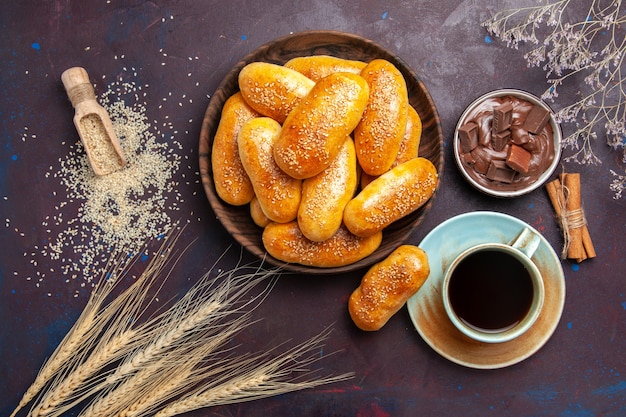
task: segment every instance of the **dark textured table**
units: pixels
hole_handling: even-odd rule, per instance
[[[166,193],[165,213],[187,225],[179,243],[192,244],[180,260],[163,291],[162,300],[183,292],[230,247],[222,267],[234,267],[241,252],[213,214],[199,180],[197,147],[202,118],[211,94],[232,65],[261,44],[296,31],[328,29],[354,33],[374,41],[403,58],[419,75],[432,95],[441,117],[445,139],[445,167],[434,206],[409,241],[417,245],[436,225],[458,214],[485,209],[510,214],[536,227],[559,253],[563,241],[544,189],[516,199],[500,200],[481,195],[464,181],[452,161],[451,139],[457,119],[469,101],[488,91],[502,87],[521,88],[539,95],[546,87],[542,69],[528,69],[520,51],[509,49],[497,39],[488,38],[479,23],[509,3],[489,0],[466,1],[306,2],[276,1],[36,1],[4,2],[0,16],[0,115],[3,145],[0,151],[1,189],[0,210],[6,226],[0,229],[0,415],[8,415],[85,305],[91,285],[65,268],[72,256],[55,258],[48,250],[52,240],[72,227],[81,202],[66,197],[67,189],[58,175],[60,164],[76,148],[77,134],[71,122],[72,110],[59,79],[63,69],[78,65],[87,68],[99,95],[112,86],[144,86],[128,100],[145,104],[146,119],[162,133],[156,139],[170,144],[180,160],[173,178],[177,189]],[[347,314],[346,301],[364,271],[337,276],[293,276],[281,278],[253,317],[261,319],[236,339],[252,352],[285,343],[300,343],[332,325],[334,330],[323,352],[340,351],[317,363],[330,373],[356,372],[355,379],[262,400],[194,412],[189,415],[394,416],[626,416],[625,338],[626,312],[624,243],[626,200],[613,198],[611,169],[623,173],[622,155],[597,140],[594,147],[603,164],[586,166],[564,163],[563,170],[581,173],[584,206],[598,257],[581,263],[563,261],[567,293],[563,315],[552,337],[536,354],[516,365],[496,370],[478,370],[460,366],[440,356],[420,338],[404,308],[382,330],[372,333],[358,332]],[[78,234],[72,244],[90,240],[88,234]],[[254,260],[244,251],[244,261]]]

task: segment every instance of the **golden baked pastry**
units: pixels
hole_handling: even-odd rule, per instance
[[[275,141],[280,133],[281,127],[279,123],[268,117],[259,117],[250,120],[243,125],[238,136],[238,147],[241,160],[254,188],[254,192],[263,211],[268,218],[276,222],[287,222],[296,219],[297,213],[301,198],[301,181],[291,177],[283,172],[276,164],[272,156],[272,152]]]
[[[346,205],[344,212],[344,223],[353,234],[364,237],[382,230],[390,224],[416,210],[428,201],[435,191],[438,179],[436,168],[428,159],[418,157],[397,166],[372,181]]]
[[[302,179],[316,175],[329,166],[338,153],[346,138],[359,122],[367,103],[369,90],[366,82],[361,76],[349,73],[336,73],[328,76],[317,82],[310,92],[293,110],[284,122],[282,131],[274,147],[274,157],[279,167],[292,177]]]
[[[406,127],[408,107],[408,93],[404,77],[394,65],[383,59],[377,59],[370,62],[361,72],[370,87],[370,96],[362,118],[355,130],[354,137],[358,160],[364,172],[373,176],[381,175],[390,169],[397,155]]]
[[[349,299],[348,304],[349,313],[356,326],[365,331],[376,331],[383,327],[393,315],[397,313],[411,296],[415,294],[427,279],[430,273],[427,254],[417,246],[409,245],[402,245],[395,250],[384,260],[372,266],[363,277],[359,286],[354,290]]]
[[[345,227],[341,226],[333,236],[321,242],[314,242],[306,238],[299,229],[297,221],[288,223],[270,223],[264,230],[262,237],[263,244],[269,254],[275,258],[285,262],[325,268],[342,266],[354,263],[368,256],[378,248],[382,240],[382,231],[365,238],[360,238],[350,233]]]
[[[239,131],[245,122],[259,115],[245,101],[240,93],[236,93],[225,101],[218,127],[213,142],[211,156],[211,165],[216,192],[226,203],[238,206],[249,203],[254,195],[254,190],[240,160],[237,141]]]
[[[315,241],[322,241],[331,237],[339,228],[343,220],[343,212],[346,205],[354,196],[358,183],[357,163],[353,140],[347,136],[339,153],[328,168],[313,177],[303,180],[302,187],[302,197],[298,213],[298,224],[303,234],[309,239]]]
[[[316,83],[298,72],[284,66],[265,62],[252,62],[243,67],[238,76],[239,87],[243,97],[250,106],[263,116],[270,117],[282,124],[289,113],[309,92]]]
[[[327,55],[313,55],[293,58],[284,64],[287,67],[296,70],[312,80],[317,81],[333,73],[342,72],[347,72],[359,74],[366,65],[366,63],[361,61],[345,59]]]

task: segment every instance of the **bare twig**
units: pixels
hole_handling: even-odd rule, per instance
[[[574,125],[576,129],[564,139],[564,147],[572,149],[574,153],[565,160],[585,164],[598,164],[602,162],[596,155],[592,143],[601,131],[606,137],[606,143],[615,149],[622,149],[624,162],[626,162],[626,73],[624,69],[626,49],[626,17],[621,7],[621,0],[590,0],[586,14],[570,21],[570,6],[576,3],[571,0],[559,0],[543,5],[524,7],[499,12],[482,24],[493,35],[507,42],[508,46],[516,48],[523,43],[534,44],[535,48],[524,54],[529,66],[543,66],[549,86],[542,95],[542,99],[554,101],[559,95],[559,88],[571,80],[584,79],[585,90],[580,92],[577,101],[561,108],[556,115],[558,121]],[[547,31],[541,40],[540,28],[544,20]]]

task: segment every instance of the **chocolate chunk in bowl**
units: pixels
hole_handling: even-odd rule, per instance
[[[422,221],[430,209],[436,196],[436,192],[426,204],[407,216],[397,221],[385,229],[382,242],[376,251],[367,257],[349,265],[329,268],[310,267],[298,264],[287,264],[267,254],[261,240],[262,230],[251,219],[249,206],[232,206],[221,200],[216,192],[212,176],[211,155],[213,139],[218,126],[223,105],[230,96],[239,90],[237,78],[239,73],[244,66],[252,62],[267,62],[277,64],[282,64],[295,57],[314,55],[329,55],[341,58],[368,62],[376,58],[386,59],[395,65],[403,75],[406,81],[410,104],[417,110],[422,122],[422,133],[419,150],[419,155],[430,160],[435,166],[440,176],[443,172],[443,134],[437,109],[428,91],[417,75],[402,59],[373,42],[353,34],[334,31],[310,31],[289,35],[270,42],[256,49],[246,56],[233,67],[213,93],[204,117],[199,142],[199,157],[200,173],[204,189],[210,204],[218,219],[235,240],[250,252],[272,265],[282,266],[293,272],[317,274],[333,274],[346,272],[367,267],[383,259],[406,240]]]
[[[457,124],[453,141],[454,155],[457,166],[464,177],[470,184],[483,193],[498,197],[514,197],[526,194],[543,185],[553,173],[560,162],[562,134],[559,126],[550,107],[533,95],[524,91],[512,89],[503,89],[490,92],[473,101],[462,114]]]

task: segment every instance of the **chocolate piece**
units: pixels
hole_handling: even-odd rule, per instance
[[[530,111],[527,116],[523,125],[523,128],[529,132],[535,134],[539,134],[543,129],[547,123],[550,116],[550,112],[541,106],[535,105]]]
[[[506,183],[512,183],[515,177],[516,172],[508,167],[504,161],[496,160],[490,163],[486,176],[489,180],[498,181]]]
[[[491,160],[486,152],[484,152],[484,148],[480,147],[476,147],[471,153],[471,156],[474,160],[474,169],[477,173],[482,174],[486,174],[490,164]]]
[[[470,165],[475,163],[476,162],[471,152],[467,152],[469,153],[463,153],[461,156],[464,163]]]
[[[492,134],[492,146],[495,151],[502,151],[511,137],[511,131],[509,130],[505,130],[505,131],[497,133]]]
[[[528,174],[532,154],[528,151],[522,147],[514,144],[512,144],[509,150],[506,161],[507,165],[514,170],[523,174]]]
[[[463,152],[467,153],[474,149],[478,144],[478,125],[474,122],[467,122],[458,129],[458,133],[461,146]]]
[[[493,133],[500,133],[510,128],[512,124],[513,104],[510,102],[506,102],[494,108],[493,113],[493,123],[492,125]]]
[[[524,124],[532,109],[536,107],[536,103],[514,96],[503,96],[486,99],[472,108],[463,122],[465,124],[472,122],[478,126],[478,145],[468,154],[461,151],[461,145],[458,144],[462,163],[470,177],[477,183],[487,188],[503,191],[513,191],[522,189],[536,181],[540,176],[553,162],[555,155],[554,133],[548,119],[538,134],[530,133]],[[502,149],[498,150],[502,143],[494,143],[503,139],[502,132],[494,132],[494,119],[502,116],[495,116],[494,109],[509,103],[513,106],[510,129],[511,136]],[[492,161],[497,162],[492,169],[491,176],[497,175],[507,181],[513,182],[494,181],[486,176]],[[505,163],[514,144],[522,148],[522,152],[514,149],[509,163],[521,171],[516,171]],[[526,124],[530,125],[532,121],[535,116],[530,116]],[[528,153],[532,154],[528,162]],[[521,173],[525,168],[528,173]],[[495,171],[505,168],[503,172]],[[539,110],[534,110],[541,112],[541,104]]]
[[[491,141],[491,130],[487,129],[481,129],[479,126],[478,133],[478,145],[481,146],[485,147],[489,146],[489,145]]]

